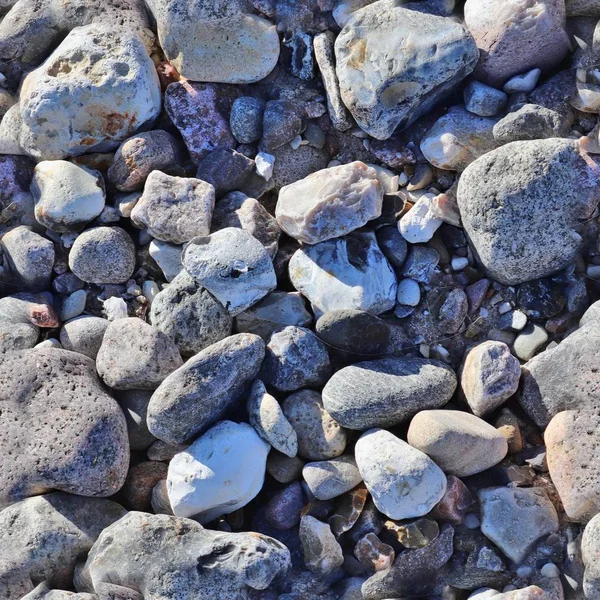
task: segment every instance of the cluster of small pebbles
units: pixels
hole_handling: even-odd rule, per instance
[[[600,0],[0,0],[0,600],[488,600],[600,600]]]

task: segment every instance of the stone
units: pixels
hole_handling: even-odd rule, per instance
[[[368,572],[388,570],[393,563],[395,558],[395,552],[392,547],[382,542],[373,532],[367,534],[359,540],[354,549],[354,554]]]
[[[394,308],[397,284],[394,272],[377,245],[373,231],[361,231],[352,233],[344,237],[301,248],[292,256],[289,265],[289,273],[292,286],[310,300],[316,318],[329,311],[340,309],[360,309],[377,315]]]
[[[270,446],[260,438],[251,426],[245,423],[238,424],[231,421],[222,421],[203,434],[186,450],[175,456],[169,464],[167,483],[168,498],[174,514],[183,517],[193,517],[201,523],[207,523],[224,514],[229,514],[244,506],[257,495],[263,485],[266,468],[266,461]]]
[[[289,483],[300,477],[305,462],[298,456],[291,458],[272,449],[269,455],[267,462],[267,471],[274,479],[280,483]]]
[[[323,389],[323,402],[326,409],[342,426],[352,429],[363,430],[373,427],[389,427],[405,421],[424,409],[437,408],[447,403],[456,389],[456,377],[451,368],[441,361],[419,358],[389,358],[361,362],[342,368],[331,377]]]
[[[35,216],[37,221],[45,227],[58,233],[63,233],[80,230],[99,215],[103,210],[105,203],[104,181],[100,172],[62,160],[42,161],[35,166],[31,188],[35,203]]]
[[[261,139],[260,148],[263,152],[271,153],[278,148],[290,142],[305,129],[304,116],[297,106],[293,101],[284,99],[278,100],[271,100],[266,103],[263,115],[263,134]]]
[[[297,526],[300,522],[301,518],[301,513],[305,505],[305,501],[302,486],[299,481],[295,481],[273,496],[266,506],[265,513],[265,518],[272,526],[281,531],[285,531]]]
[[[439,536],[439,527],[436,521],[425,518],[419,518],[417,520],[402,524],[397,524],[393,521],[387,521],[385,525],[386,529],[392,531],[395,535],[397,540],[404,548],[413,549],[425,547]]]
[[[20,323],[12,324],[2,323],[0,326],[0,355],[8,351],[29,349],[35,347],[38,342],[40,331],[36,326],[28,323]]]
[[[169,133],[160,129],[143,132],[129,138],[121,144],[114,155],[114,159],[107,173],[109,181],[119,190],[125,192],[131,192],[142,189],[146,180],[151,172],[164,170],[177,164],[180,158],[179,142]]]
[[[265,441],[278,451],[291,458],[295,457],[298,451],[297,434],[285,416],[279,403],[273,396],[268,393],[263,382],[257,378],[252,384],[248,394],[247,407],[250,423],[261,437]]]
[[[244,190],[249,178],[255,169],[255,162],[243,154],[230,149],[221,149],[217,148],[211,152],[200,162],[196,175],[197,178],[213,186],[218,196],[234,190]]]
[[[259,140],[262,136],[262,131],[263,115],[265,107],[265,102],[255,97],[247,96],[236,98],[232,106],[230,116],[230,126],[232,134],[239,143],[244,144],[250,144]]]
[[[337,457],[343,454],[348,440],[348,434],[325,409],[320,394],[312,390],[302,390],[289,395],[282,403],[282,409],[285,416],[297,433],[298,453],[301,457],[314,461],[325,460]]]
[[[338,498],[334,513],[328,520],[334,535],[339,536],[343,533],[351,530],[357,536],[350,536],[357,538],[371,531],[381,531],[382,527],[380,523],[379,514],[371,498],[367,504],[368,492],[364,484],[360,484],[352,490]],[[369,514],[379,524],[374,527],[368,526],[367,521],[370,519]],[[352,528],[357,524],[356,531]],[[358,520],[362,518],[362,523]]]
[[[61,590],[50,590],[44,581],[37,586],[28,594],[22,597],[22,600],[96,600],[97,597],[93,594],[84,593],[80,594],[73,592]]]
[[[168,466],[162,462],[152,461],[145,461],[137,464],[131,467],[129,471],[124,485],[122,489],[122,493],[127,505],[133,510],[140,511],[149,511],[151,508],[151,502],[153,489],[160,481],[164,480],[167,475]]]
[[[475,0],[466,0],[464,11],[465,25],[473,36],[480,52],[480,57],[475,74],[478,79],[482,79],[491,85],[499,87],[513,76],[537,67],[548,72],[560,63],[569,50],[569,39],[564,27],[565,23],[565,14],[564,3],[553,0],[536,0],[531,4],[525,4],[515,0],[504,2],[497,0],[486,0],[483,4]]]
[[[265,357],[261,369],[261,376],[264,382],[277,390],[287,392],[294,391],[304,387],[317,387],[323,385],[329,378],[331,374],[331,367],[326,345],[309,329],[293,326],[289,326],[274,331],[269,340],[266,347]]]
[[[433,509],[430,516],[438,521],[447,522],[458,525],[462,522],[468,508],[472,505],[474,500],[468,488],[460,479],[453,475],[447,475],[447,486],[446,491],[443,497],[437,505]]]
[[[517,294],[517,305],[527,316],[533,319],[541,319],[556,316],[565,307],[567,300],[562,285],[550,278],[545,278],[527,282],[520,285]]]
[[[169,337],[157,328],[148,324],[136,317],[130,317],[110,322],[106,330],[96,360],[98,373],[106,385],[119,390],[144,389],[155,389],[171,373],[180,367],[183,363],[176,345]]]
[[[1,403],[3,414],[0,433],[0,451],[4,459],[0,480],[0,507],[54,489],[87,496],[111,496],[120,489],[126,477],[129,459],[129,451],[125,418],[117,403],[106,393],[96,374],[93,361],[85,356],[59,349],[47,348],[7,353],[0,362]]]
[[[179,444],[204,431],[219,420],[225,413],[239,402],[245,393],[249,384],[257,375],[264,356],[265,346],[260,337],[252,334],[237,334],[226,338],[209,346],[187,361],[183,366],[171,373],[155,391],[148,406],[148,425],[150,432],[158,438],[168,443]]]
[[[148,405],[152,392],[147,390],[125,390],[117,393],[116,397],[124,413],[127,425],[130,449],[133,451],[144,451],[156,441],[156,438],[149,432],[147,424],[147,411]]]
[[[513,351],[518,358],[524,361],[528,361],[532,359],[540,348],[548,341],[548,335],[544,328],[536,324],[530,323],[518,334],[513,345]]]
[[[589,522],[585,527],[581,541],[581,558],[585,568],[583,583],[583,592],[586,598],[590,600],[598,600],[600,589],[600,575],[599,571],[600,559],[600,533],[598,530],[600,516],[596,515]]]
[[[512,142],[486,154],[469,165],[459,180],[457,198],[464,229],[479,259],[492,278],[506,285],[512,285],[551,274],[569,265],[584,244],[578,231],[581,220],[587,219],[597,202],[597,183],[600,172],[592,157],[580,150],[576,141],[561,139],[541,140]]]
[[[245,11],[243,2],[235,1],[230,3],[214,0],[198,4],[177,0],[166,2],[151,0],[148,5],[156,19],[158,36],[166,56],[175,69],[188,80],[240,84],[257,82],[267,76],[277,64],[280,48],[279,38],[274,24],[262,17]]]
[[[397,303],[407,306],[416,306],[419,304],[421,297],[419,283],[414,280],[406,278],[400,281],[398,286],[397,297]]]
[[[152,240],[149,245],[148,249],[150,257],[155,261],[164,275],[166,281],[171,282],[183,268],[181,261],[182,246],[170,244],[157,240]]]
[[[467,476],[482,472],[497,464],[506,456],[508,449],[506,438],[491,425],[476,416],[461,411],[443,410],[426,410],[418,413],[411,421],[407,436],[409,444],[431,457],[444,471],[459,477]]]
[[[539,488],[524,488],[494,487],[480,490],[478,494],[481,506],[481,532],[497,545],[504,554],[514,562],[519,564],[526,558],[534,543],[543,536],[556,532],[559,526],[558,516],[552,503],[543,489]]]
[[[541,69],[535,68],[525,73],[513,76],[504,84],[503,89],[507,94],[512,94],[521,92],[528,93],[532,92],[535,88],[541,75]]]
[[[517,309],[506,313],[499,318],[497,322],[497,326],[500,330],[505,331],[517,332],[522,330],[527,324],[527,315]]]
[[[8,600],[21,597],[33,590],[39,580],[44,580],[56,587],[71,587],[75,567],[77,562],[84,558],[103,529],[107,527],[124,515],[126,511],[119,504],[105,499],[87,498],[61,492],[56,492],[25,499],[10,506],[0,512],[0,539],[4,548],[2,561],[0,565],[0,598]]]
[[[476,159],[497,147],[498,143],[493,134],[497,119],[475,115],[460,107],[449,110],[444,116],[437,120],[421,141],[420,148],[426,159],[435,167],[447,170],[462,171]]]
[[[519,360],[512,355],[508,346],[502,342],[486,341],[476,346],[467,353],[461,373],[460,382],[462,390],[471,409],[476,416],[482,417],[498,408],[516,392],[519,385],[521,370]]]
[[[66,321],[81,315],[85,308],[87,297],[87,293],[83,290],[79,290],[74,292],[64,299],[60,314],[61,321]]]
[[[360,483],[362,479],[354,458],[350,455],[343,455],[327,461],[309,462],[303,468],[302,475],[313,495],[319,500],[329,500],[337,497],[349,491]]]
[[[483,117],[492,117],[497,115],[504,107],[508,99],[507,94],[502,91],[486,85],[478,81],[471,81],[465,88],[463,94],[466,109],[473,114]]]
[[[370,429],[360,436],[355,448],[355,458],[361,475],[379,511],[392,519],[409,519],[427,514],[442,498],[446,489],[446,477],[440,468],[426,455],[384,429]]]
[[[493,126],[493,137],[499,145],[519,140],[529,140],[549,138],[567,137],[569,130],[569,123],[562,115],[555,111],[533,104],[526,104],[519,109],[509,113]]]
[[[154,66],[139,36],[105,24],[96,23],[73,29],[40,67],[30,72],[23,81],[20,93],[20,107],[22,127],[19,139],[21,146],[30,154],[38,159],[49,160],[115,148],[119,142],[130,136],[140,127],[151,123],[159,114],[161,105],[160,86]]]
[[[158,293],[152,303],[150,311],[150,322],[158,329],[167,335],[174,341],[182,355],[189,356],[196,354],[207,347],[229,336],[231,332],[233,320],[221,304],[211,296],[207,290],[196,284],[192,277],[186,271],[181,271],[171,282],[169,286]]]
[[[309,515],[304,515],[300,522],[299,534],[303,549],[305,567],[312,572],[322,575],[326,575],[342,565],[344,561],[341,547],[332,533],[329,525],[320,521]]]
[[[266,589],[275,577],[286,572],[290,565],[290,552],[283,544],[272,538],[256,533],[228,533],[206,529],[194,521],[167,515],[155,515],[133,511],[103,531],[91,550],[83,568],[78,574],[78,589],[99,593],[107,582],[133,590],[144,589],[144,598],[160,598],[166,600],[176,600],[183,593],[199,599],[225,600],[248,594],[248,588],[256,590]],[[144,548],[145,560],[136,560],[131,548]]]
[[[431,15],[408,9],[393,0],[381,0],[353,14],[336,39],[335,51],[341,98],[361,128],[376,139],[388,139],[396,128],[405,128],[432,108],[434,104],[473,70],[479,56],[472,37],[460,24],[450,19]],[[404,52],[409,45],[412,51]]]
[[[130,279],[133,274],[136,263],[135,247],[131,238],[127,232],[118,227],[96,227],[85,231],[76,238],[69,254],[69,266],[72,272],[84,282],[98,284],[112,284],[123,283]]]
[[[31,158],[25,156],[9,155],[0,155],[0,224],[9,226],[22,224],[32,225],[36,222],[33,213],[33,198],[30,192],[30,184],[33,176],[34,162]]]
[[[257,302],[277,286],[276,277],[271,259],[264,247],[257,239],[242,229],[228,227],[205,237],[194,238],[184,249],[182,260],[185,269],[198,284],[206,288],[227,310],[232,316],[236,316]]]
[[[346,165],[335,166],[316,172],[301,180],[282,188],[279,193],[275,214],[279,225],[287,234],[303,243],[314,244],[345,235],[358,228],[380,215],[383,196],[383,191],[374,169],[359,161],[355,161]]]
[[[310,175],[314,172],[326,168],[329,161],[328,154],[322,149],[315,148],[309,145],[300,145],[297,149],[288,144],[281,147],[273,152],[275,160],[273,168],[272,182],[275,190],[279,189],[284,186],[289,185]]]
[[[437,230],[442,225],[443,221],[432,212],[432,206],[433,194],[426,193],[421,195],[414,205],[403,215],[398,223],[398,229],[406,241],[413,244],[426,242],[430,241]]]
[[[109,324],[108,320],[94,316],[82,315],[66,322],[62,325],[59,336],[60,342],[64,349],[82,354],[95,361],[99,350],[106,330]]]
[[[420,283],[429,284],[440,259],[440,255],[434,248],[418,245],[410,245],[407,257],[402,268],[401,273],[404,277],[412,279]]]

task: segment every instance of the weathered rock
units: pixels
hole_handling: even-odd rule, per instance
[[[597,187],[600,175],[600,169],[591,157],[579,150],[578,142],[562,139],[513,142],[490,152],[471,163],[460,178],[457,198],[464,228],[482,264],[494,279],[509,285],[549,275],[568,265],[583,246],[583,240],[577,231],[581,220],[587,219],[598,201]]]
[[[151,509],[151,500],[154,487],[167,476],[168,466],[162,462],[154,461],[145,461],[132,466],[129,471],[122,490],[122,494],[126,501],[126,505],[132,510],[146,511]]]
[[[59,349],[49,348],[7,353],[0,362],[0,384],[3,418],[0,423],[0,452],[4,459],[0,480],[0,507],[53,489],[89,496],[110,496],[120,489],[127,473],[129,454],[125,419],[118,405],[105,391],[96,375],[93,361],[85,356]]]
[[[146,421],[148,405],[152,392],[147,390],[124,390],[115,395],[122,409],[126,419],[130,448],[134,451],[142,451],[147,449],[157,439],[149,432]]]
[[[305,566],[311,571],[321,575],[325,575],[342,565],[344,561],[341,547],[332,533],[329,525],[318,520],[310,515],[306,515],[301,518],[299,533],[303,549]]]
[[[202,523],[206,523],[224,514],[228,514],[244,506],[257,495],[263,485],[266,467],[266,461],[270,446],[260,438],[251,426],[245,423],[238,424],[231,421],[222,421],[207,431],[182,453],[176,455],[169,464],[167,483],[169,501],[175,516],[192,517]]]
[[[50,590],[44,581],[37,586],[27,595],[23,596],[21,600],[97,600],[97,596],[95,594],[79,593],[61,590],[55,590],[57,589]],[[142,600],[140,599],[132,599],[133,600]]]
[[[410,522],[398,524],[393,521],[387,521],[384,526],[386,531],[392,532],[397,540],[404,548],[413,549],[424,547],[436,539],[439,535],[439,527],[436,521],[425,518],[420,518]]]
[[[315,148],[309,145],[302,145],[295,149],[290,144],[280,147],[272,153],[275,158],[272,179],[275,191],[286,185],[289,185],[310,175],[314,172],[326,168],[328,163],[328,156],[324,149]]]
[[[288,486],[273,496],[266,506],[265,513],[265,519],[274,527],[282,531],[288,530],[296,526],[300,523],[302,511],[306,503],[302,486],[299,481],[294,481]]]
[[[477,81],[471,81],[465,88],[463,93],[464,95],[465,106],[468,111],[474,114],[484,117],[491,117],[497,115],[505,105],[508,99],[507,94],[501,91]]]
[[[149,255],[157,264],[163,273],[167,282],[171,282],[183,268],[181,261],[182,246],[170,244],[157,240],[152,240],[148,248]]]
[[[342,99],[361,128],[377,139],[388,139],[397,127],[406,127],[431,108],[439,99],[473,70],[478,58],[478,52],[471,36],[460,24],[450,19],[434,16],[405,8],[394,0],[381,0],[355,13],[338,36],[335,43],[336,67]]]
[[[355,448],[356,461],[361,475],[378,509],[392,519],[406,519],[426,515],[442,498],[446,488],[446,478],[443,472],[429,457],[384,429],[370,429],[359,438]]]
[[[255,161],[241,153],[230,149],[221,149],[217,148],[211,152],[199,163],[196,175],[197,178],[212,185],[215,189],[217,196],[225,195],[225,193],[237,190],[246,190],[251,183],[250,179],[255,170]]]
[[[354,549],[354,555],[368,572],[379,571],[389,569],[394,561],[395,557],[395,552],[393,548],[387,544],[383,543],[373,532],[367,534],[359,540]]]
[[[260,337],[250,334],[238,334],[226,338],[204,349],[167,377],[154,393],[148,407],[148,426],[151,433],[163,441],[173,444],[183,443],[191,437],[205,430],[216,422],[241,399],[249,384],[257,375],[264,356],[264,343]]]
[[[355,461],[351,455],[343,455],[327,461],[310,462],[305,465],[302,472],[303,477],[314,496],[320,500],[328,500],[339,496],[349,491],[361,482],[362,478]]]
[[[356,541],[360,536],[372,531],[381,531],[382,527],[380,515],[371,499],[367,500],[369,494],[364,484],[360,484],[354,489],[340,497],[336,502],[336,508],[334,513],[328,520],[334,534],[338,536],[351,530],[349,537],[352,541]],[[377,525],[372,527],[367,524],[371,517],[373,522],[377,521]],[[356,525],[355,529],[352,528]]]
[[[430,193],[425,193],[418,198],[414,205],[403,215],[398,223],[398,229],[405,240],[413,244],[426,242],[430,241],[443,222],[432,210],[434,195]]]
[[[493,126],[493,137],[499,144],[503,144],[519,140],[529,140],[560,137],[566,137],[569,130],[569,123],[562,115],[555,111],[533,104],[526,104],[518,110],[509,113]]]
[[[452,396],[456,387],[456,378],[451,368],[441,361],[417,358],[386,358],[372,361],[360,362],[337,371],[326,384],[323,390],[323,402],[325,407],[342,426],[352,429],[364,430],[373,427],[388,427],[406,421],[421,410],[443,406]]]
[[[63,324],[59,336],[60,342],[64,349],[79,353],[95,360],[101,345],[104,334],[109,324],[108,320],[98,317],[83,315],[75,318]]]
[[[306,126],[303,111],[292,100],[280,99],[267,102],[263,115],[263,134],[260,145],[261,150],[268,153],[271,153],[278,148],[290,142],[305,129]]]
[[[232,134],[239,143],[244,144],[250,144],[259,140],[262,136],[262,127],[265,104],[262,100],[249,96],[243,96],[235,100],[232,106],[230,117],[230,126]]]
[[[585,569],[583,583],[583,591],[586,598],[590,600],[597,600],[600,595],[600,574],[599,570],[600,562],[600,532],[598,528],[600,521],[600,515],[595,515],[585,527],[581,541],[581,556]]]
[[[473,498],[469,490],[463,482],[453,475],[448,475],[446,491],[442,499],[433,509],[430,516],[440,522],[448,522],[454,524],[460,524],[463,520],[464,515],[473,502]]]
[[[513,344],[513,350],[515,355],[520,359],[524,361],[528,361],[532,359],[540,348],[548,341],[548,335],[545,329],[540,325],[529,323],[518,335]]]

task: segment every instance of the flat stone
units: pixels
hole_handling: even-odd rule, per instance
[[[519,140],[529,140],[562,137],[567,137],[569,130],[569,123],[560,113],[544,107],[532,104],[526,104],[518,110],[509,113],[493,126],[493,136],[499,145]]]
[[[95,360],[101,345],[104,334],[109,324],[107,319],[87,315],[83,315],[75,318],[64,323],[60,331],[59,337],[62,347],[66,350],[77,352]]]
[[[299,533],[303,549],[305,566],[310,571],[324,576],[343,564],[344,560],[341,547],[332,533],[329,525],[318,520],[310,515],[301,517]]]
[[[434,248],[418,245],[410,245],[407,257],[402,268],[401,273],[404,277],[412,279],[420,283],[428,284],[433,276],[435,270],[440,260],[440,255]]]
[[[498,114],[504,107],[508,99],[507,94],[503,91],[494,88],[477,81],[471,81],[465,88],[463,93],[464,95],[465,106],[468,111],[479,116],[486,117],[492,117]]]
[[[212,185],[215,189],[217,196],[220,196],[235,190],[244,190],[249,183],[249,179],[255,170],[255,161],[241,153],[230,149],[221,149],[217,148],[211,152],[199,163],[196,177],[207,183]]]
[[[433,541],[439,536],[439,527],[436,521],[425,518],[421,518],[407,523],[397,524],[393,521],[387,521],[385,525],[386,529],[393,532],[397,540],[404,548],[413,549],[425,547]]]
[[[513,349],[516,356],[523,361],[527,361],[532,359],[540,348],[545,344],[548,339],[548,335],[544,328],[537,324],[529,323],[518,335],[513,345]]]
[[[310,462],[305,465],[302,472],[303,477],[314,496],[320,500],[328,500],[340,496],[349,491],[361,482],[362,478],[355,461],[351,455],[343,455],[327,461]]]

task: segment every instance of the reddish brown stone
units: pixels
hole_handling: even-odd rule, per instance
[[[368,571],[382,571],[391,567],[395,558],[395,552],[392,547],[384,543],[373,533],[369,533],[359,540],[354,549],[355,556]]]
[[[367,500],[368,494],[366,487],[362,484],[338,498],[335,513],[330,517],[329,522],[334,535],[338,536],[349,530],[354,526],[361,514]]]
[[[166,464],[154,461],[146,461],[138,464],[130,468],[127,478],[123,487],[122,492],[127,502],[133,510],[146,511],[151,508],[152,491],[154,487],[161,479],[166,479],[168,468]]]
[[[442,499],[433,509],[430,514],[431,517],[442,522],[447,522],[455,524],[460,524],[468,508],[473,502],[473,498],[468,489],[462,481],[453,475],[447,475],[447,486],[446,491]]]

